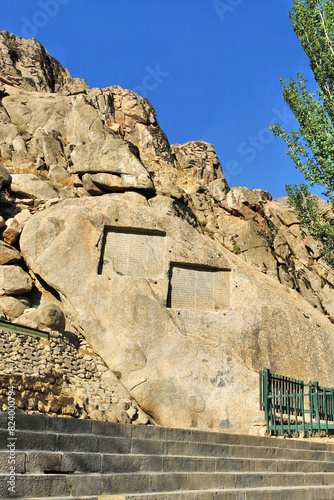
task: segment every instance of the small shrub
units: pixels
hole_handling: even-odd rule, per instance
[[[237,255],[241,254],[241,250],[239,245],[235,242],[234,241],[233,252],[233,253]]]

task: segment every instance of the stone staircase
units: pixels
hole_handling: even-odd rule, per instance
[[[334,445],[300,440],[289,440],[189,430],[120,424],[62,418],[52,418],[35,415],[16,414],[16,493],[8,493],[7,484],[9,469],[7,413],[0,413],[0,498],[40,499],[121,500],[239,500],[334,499]]]

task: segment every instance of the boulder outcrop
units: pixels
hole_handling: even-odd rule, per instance
[[[114,200],[111,196],[78,200],[67,200],[32,217],[25,226],[21,238],[22,254],[29,267],[60,294],[67,315],[82,328],[86,338],[111,369],[122,373],[122,380],[145,411],[162,425],[232,428],[239,431],[251,424],[251,418],[257,410],[258,370],[265,366],[284,373],[292,373],[300,379],[314,378],[328,384],[333,383],[331,373],[334,368],[334,327],[324,315],[314,310],[296,292],[286,289],[275,280],[258,272],[186,223],[151,208]]]
[[[170,145],[156,118],[156,112],[150,102],[131,91],[115,86],[91,90],[83,80],[75,79],[35,40],[25,40],[0,31],[0,316],[18,323],[67,332],[76,338],[82,334],[88,347],[106,363],[104,385],[117,386],[117,375],[140,406],[162,425],[225,428],[247,432],[258,407],[258,370],[266,367],[293,378],[317,380],[325,386],[334,385],[334,272],[325,262],[321,245],[302,228],[292,209],[263,190],[228,186],[213,145],[200,141]],[[137,423],[148,421],[136,405],[127,408]],[[84,415],[95,415],[92,406]],[[36,408],[25,401],[24,408]]]
[[[39,41],[35,39],[27,40],[23,38],[19,38],[3,30],[0,34],[0,67],[1,73],[0,82],[19,86],[27,90],[50,92],[57,92],[62,91],[73,92],[88,89],[88,86],[84,80],[72,78],[67,70],[63,68],[57,60],[51,57]]]

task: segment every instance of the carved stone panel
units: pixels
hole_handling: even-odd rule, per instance
[[[171,271],[171,277],[168,303],[169,307],[177,309],[193,309],[207,311],[216,311],[229,309],[230,295],[230,271],[205,268],[174,264]]]
[[[145,278],[157,279],[162,277],[164,271],[165,237],[163,233],[133,231],[132,229],[126,230],[119,230],[114,228],[105,230],[103,247],[99,273],[103,275],[111,275],[115,273],[120,275]]]

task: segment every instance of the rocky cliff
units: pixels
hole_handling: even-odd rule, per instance
[[[75,79],[35,40],[24,40],[0,31],[0,182],[1,188],[0,305],[6,318],[30,325],[41,325],[39,309],[50,303],[62,309],[66,317],[66,327],[81,334],[112,371],[120,373],[122,382],[141,407],[162,425],[209,427],[248,430],[258,405],[257,370],[266,367],[296,378],[319,380],[322,384],[333,385],[334,349],[334,274],[324,261],[322,248],[300,225],[291,209],[264,191],[228,187],[213,145],[202,142],[170,145],[156,118],[156,112],[149,102],[133,92],[114,86],[103,89],[90,89],[83,80]]]

